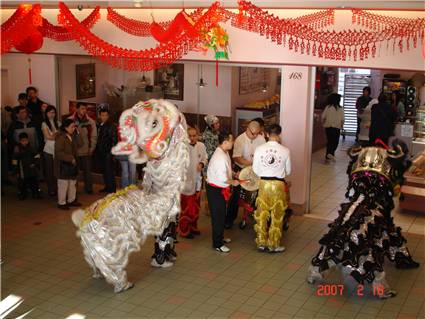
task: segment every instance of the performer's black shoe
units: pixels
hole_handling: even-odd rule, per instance
[[[72,202],[67,204],[71,207],[80,207],[83,205],[75,200]]]
[[[183,236],[181,235],[182,238],[190,239],[194,239],[196,237],[191,233],[187,234],[189,235]]]
[[[192,234],[196,236],[200,235],[202,233],[198,230],[192,230],[191,233]]]
[[[58,208],[62,210],[69,210],[69,206],[65,204],[63,205],[58,204],[57,207]]]
[[[409,257],[402,258],[396,259],[396,268],[399,269],[412,269],[417,268],[421,265],[420,264],[416,262],[409,256]]]

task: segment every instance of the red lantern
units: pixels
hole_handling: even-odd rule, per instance
[[[29,36],[24,39],[23,41],[16,45],[15,46],[16,49],[27,54],[30,54],[38,50],[42,47],[43,43],[43,35],[38,31],[33,31],[35,32],[31,32]]]

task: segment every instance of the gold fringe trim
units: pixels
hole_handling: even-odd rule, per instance
[[[109,206],[114,200],[126,194],[130,191],[139,189],[137,185],[130,185],[123,189],[122,189],[99,200],[87,208],[85,210],[85,216],[81,222],[80,229],[89,223],[94,220],[98,220],[103,210]]]

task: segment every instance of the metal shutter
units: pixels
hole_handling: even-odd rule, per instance
[[[370,85],[370,76],[364,75],[346,74],[345,77],[344,89],[343,98],[343,103],[345,119],[344,126],[345,133],[348,135],[355,135],[357,128],[357,112],[355,107],[357,98],[362,95],[363,88]]]

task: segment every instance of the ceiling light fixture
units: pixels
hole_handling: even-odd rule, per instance
[[[135,0],[134,2],[133,0],[134,6],[134,7],[139,8],[143,7],[142,6],[143,1],[141,0]]]

